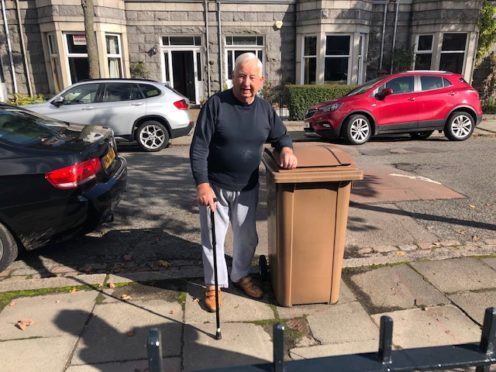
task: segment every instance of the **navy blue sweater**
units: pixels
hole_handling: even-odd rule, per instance
[[[197,185],[207,182],[228,190],[235,191],[249,190],[258,184],[258,172],[264,143],[270,143],[277,149],[284,147],[292,147],[292,142],[282,122],[268,102],[256,96],[252,104],[243,104],[236,99],[231,89],[212,95],[200,111],[190,149],[190,159],[193,176]]]

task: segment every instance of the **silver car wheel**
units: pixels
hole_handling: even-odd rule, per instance
[[[349,120],[348,125],[346,129],[346,136],[348,141],[352,144],[358,145],[363,144],[368,141],[371,136],[371,125],[369,121],[365,116],[361,115],[353,115]]]
[[[470,134],[472,126],[472,122],[470,118],[466,115],[459,115],[453,120],[452,127],[452,131],[454,135],[458,138],[463,138]]]
[[[170,137],[167,130],[163,124],[155,120],[150,120],[141,124],[137,131],[136,138],[139,144],[145,151],[152,152],[158,151],[164,148],[168,145]]]
[[[465,140],[469,138],[473,132],[474,128],[474,120],[471,115],[465,112],[459,112],[454,113],[449,119],[447,124],[445,128],[445,134],[448,139],[456,141],[461,141]]]

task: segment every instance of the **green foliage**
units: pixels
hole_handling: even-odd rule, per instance
[[[487,114],[496,114],[496,98],[492,97],[489,98],[484,100],[482,100],[482,108],[484,113]]]
[[[414,55],[412,50],[406,49],[395,49],[394,51],[393,72],[401,72],[406,71],[411,69],[413,64],[413,57]]]
[[[477,55],[477,59],[478,61],[487,54],[490,50],[492,46],[496,41],[496,6],[493,2],[488,0],[484,0],[479,19],[479,35]]]
[[[339,98],[345,95],[355,87],[354,85],[286,85],[287,102],[289,111],[290,120],[303,120],[305,113],[309,107],[317,103],[333,99]]]
[[[148,78],[148,72],[146,69],[143,61],[139,61],[130,64],[130,70],[131,78],[144,79]]]
[[[41,103],[45,102],[46,100],[44,96],[40,94],[32,96],[29,96],[20,94],[16,94],[13,96],[14,97],[9,99],[9,103],[10,103],[14,105],[19,105],[19,106],[28,104]]]

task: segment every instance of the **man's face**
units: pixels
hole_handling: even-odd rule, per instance
[[[257,64],[257,60],[251,60],[239,65],[237,69],[234,70],[233,79],[233,95],[241,102],[247,104],[251,104],[254,100],[257,93],[263,86],[264,79],[261,71]]]

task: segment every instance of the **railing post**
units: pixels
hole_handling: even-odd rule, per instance
[[[379,362],[384,365],[392,363],[392,343],[393,325],[393,321],[391,317],[387,316],[381,316],[380,321],[380,336],[379,343],[378,358]]]
[[[284,372],[284,325],[278,323],[273,326],[273,368],[274,372]]]
[[[162,352],[161,343],[162,345],[161,335],[160,331],[156,328],[151,328],[149,331],[147,342],[148,366],[150,372],[163,372],[163,365]]]
[[[485,310],[484,320],[482,330],[480,345],[480,350],[487,355],[490,356],[495,353],[496,329],[496,307],[490,307]],[[476,372],[490,371],[490,366],[488,365],[486,366],[480,366],[476,367]]]

